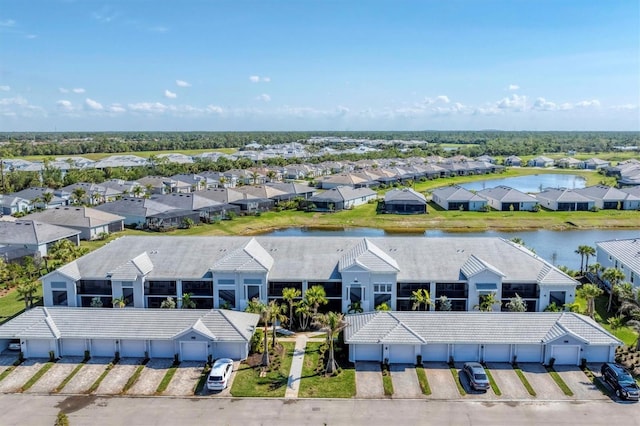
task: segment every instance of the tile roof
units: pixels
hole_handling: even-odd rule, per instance
[[[53,242],[66,238],[79,235],[80,231],[60,226],[40,222],[31,220],[17,220],[13,222],[5,221],[0,221],[0,244],[36,244],[38,245],[46,243]]]
[[[478,191],[478,194],[486,198],[491,198],[499,201],[505,203],[537,202],[536,198],[532,196],[522,192],[516,189],[505,186],[499,186],[492,188],[488,188]]]
[[[597,250],[602,250],[611,255],[626,267],[638,274],[640,274],[640,233],[637,238],[618,240],[613,240],[596,242],[596,246]]]
[[[369,271],[376,272],[395,272],[399,270],[398,262],[366,238],[365,238],[348,252],[348,253],[341,257],[338,268],[340,272],[354,265],[358,265]]]
[[[461,266],[461,271],[468,279],[475,275],[479,273],[487,270],[492,272],[496,275],[503,277],[507,276],[495,267],[472,254],[465,263]]]
[[[62,226],[79,227],[91,228],[121,221],[125,219],[125,217],[83,206],[74,206],[72,207],[60,207],[50,208],[43,211],[30,214],[26,217],[29,219],[51,224]]]

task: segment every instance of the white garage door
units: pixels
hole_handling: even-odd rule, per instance
[[[113,357],[115,354],[115,341],[112,339],[93,339],[92,342],[90,351],[92,357]]]
[[[406,363],[415,364],[416,361],[414,345],[390,345],[389,350],[389,363]]]
[[[587,346],[585,349],[584,356],[588,362],[609,362],[610,346]]]
[[[84,356],[85,346],[85,339],[63,339],[62,342],[62,347],[61,354],[64,356]]]
[[[448,362],[449,358],[448,349],[448,344],[431,344],[422,346],[422,355],[423,361],[441,361]]]
[[[219,343],[214,346],[213,356],[215,359],[222,358],[230,358],[236,360],[240,360],[242,357],[242,344],[226,343]]]
[[[354,361],[382,361],[382,346],[378,344],[356,344],[351,346],[355,351]]]
[[[208,357],[207,346],[207,342],[180,342],[180,351],[182,361],[207,361]]]
[[[507,345],[493,344],[484,345],[484,361],[489,362],[511,362],[510,345],[506,344]]]
[[[144,357],[146,350],[145,340],[120,340],[120,357]]]
[[[476,344],[455,344],[454,347],[454,359],[456,362],[469,361],[479,361],[479,346]]]
[[[542,346],[537,344],[532,345],[516,345],[515,349],[515,353],[517,357],[517,362],[536,362],[538,363],[542,362]]]
[[[40,340],[29,340],[25,343],[27,343],[26,358],[49,358],[49,352],[51,349],[51,340]]]
[[[155,358],[173,358],[175,354],[174,341],[155,340],[157,341],[151,341],[151,352],[150,357]]]
[[[551,357],[555,358],[554,365],[579,365],[579,346],[575,345],[560,346],[558,345],[552,345],[551,350]]]

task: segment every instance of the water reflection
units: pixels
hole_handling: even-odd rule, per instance
[[[477,191],[502,185],[516,189],[522,192],[541,192],[546,188],[566,188],[573,189],[584,188],[587,180],[580,176],[568,174],[539,174],[525,176],[505,178],[491,179],[461,184],[459,185],[469,190],[473,190]]]

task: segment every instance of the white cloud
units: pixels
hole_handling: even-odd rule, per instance
[[[520,88],[520,86],[515,84],[511,84],[508,86],[508,90],[512,91],[519,90]]]
[[[6,98],[0,99],[0,105],[5,106],[13,105],[20,106],[24,106],[28,105],[28,101],[24,98],[21,96],[17,96],[13,98]]]
[[[56,102],[56,106],[61,110],[65,112],[70,112],[74,110],[75,109],[72,103],[68,100],[59,100]]]
[[[267,83],[271,81],[271,78],[269,77],[262,77],[262,81],[264,82],[268,82]]]
[[[527,96],[521,96],[514,94],[509,97],[505,98],[497,102],[496,106],[500,109],[518,111],[522,111],[526,109],[526,104]]]
[[[0,91],[4,91],[6,92],[11,90],[10,86],[6,85],[2,85],[1,87],[0,85]]]
[[[167,106],[161,103],[157,102],[152,103],[150,102],[141,102],[139,103],[128,104],[128,108],[132,111],[136,112],[151,113],[164,113],[168,108]]]
[[[548,101],[544,98],[541,97],[537,98],[532,107],[534,110],[541,111],[567,111],[572,110],[576,108],[597,108],[601,106],[600,101],[594,99],[581,101],[575,103],[565,102],[560,104],[550,101]]]
[[[423,102],[423,104],[428,105],[432,105],[438,103],[442,103],[446,104],[450,103],[450,99],[445,95],[439,95],[434,98],[426,97]]]
[[[610,106],[609,108],[613,110],[622,111],[628,111],[638,109],[638,105],[630,104],[621,104],[623,105],[618,105]]]
[[[553,102],[549,101],[542,97],[538,97],[540,98],[537,98],[533,105],[533,109],[535,110],[544,111],[551,111],[557,109],[557,105]]]
[[[165,90],[164,95],[167,98],[171,99],[175,99],[177,96],[177,94],[168,90]]]
[[[113,104],[107,108],[107,111],[113,113],[121,113],[126,112],[126,108],[122,107],[120,104],[116,103]]]
[[[600,107],[600,103],[599,101],[594,99],[595,100],[586,100],[575,103],[575,107],[581,108],[596,107]]]
[[[58,90],[60,91],[58,92],[65,94],[69,92],[69,90],[65,88],[60,87]]]
[[[0,99],[0,115],[15,117],[20,116],[25,117],[46,116],[47,112],[44,108],[30,104],[27,99],[21,96],[17,96],[12,98],[4,98]]]
[[[5,20],[1,20],[0,23],[0,27],[11,27],[15,26],[16,22],[15,20],[11,19],[7,19]]]
[[[449,103],[450,101],[448,97],[449,96],[444,95],[440,95],[436,97],[436,101],[439,101],[445,103]]]
[[[95,111],[100,111],[104,109],[103,105],[100,103],[96,101],[86,97],[85,102],[85,106],[89,109]]]
[[[266,76],[261,76],[253,75],[249,77],[249,79],[252,83],[256,83],[263,82],[267,83],[271,81],[271,78]]]
[[[271,99],[270,95],[266,94],[262,94],[258,96],[257,95],[256,100],[257,100],[265,102],[270,102],[271,100]]]
[[[191,87],[191,84],[183,80],[176,80],[176,85],[180,87]]]
[[[221,114],[224,112],[223,108],[219,106],[213,105],[208,105],[205,111],[210,113]]]
[[[82,94],[86,92],[84,88],[75,88],[71,90],[73,91],[73,92],[77,94]]]

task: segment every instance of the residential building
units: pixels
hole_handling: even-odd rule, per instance
[[[104,234],[110,234],[114,232],[121,232],[124,228],[124,217],[112,214],[91,208],[82,206],[68,206],[66,207],[58,207],[30,214],[26,219],[49,224],[62,226],[80,231],[80,240],[92,240],[100,238]]]
[[[603,185],[596,185],[579,189],[574,189],[574,192],[584,196],[595,201],[595,206],[599,209],[615,210],[616,209],[621,210],[625,208],[624,203],[629,194],[626,193],[616,188]]]
[[[528,161],[527,165],[531,167],[551,167],[555,164],[554,160],[548,157],[544,156],[538,156]]]
[[[617,240],[613,240],[596,242],[596,261],[604,268],[615,268],[621,271],[625,276],[622,281],[630,283],[635,287],[640,287],[640,234],[635,238]]]
[[[562,188],[558,189],[549,188],[535,195],[538,200],[540,205],[547,209],[557,211],[587,211],[593,209],[595,205],[595,201],[592,199],[584,196],[571,189]]]
[[[492,208],[499,211],[533,211],[537,208],[538,200],[532,196],[515,189],[505,186],[499,186],[494,188],[488,188],[478,191],[478,195],[486,199]]]
[[[504,165],[507,166],[514,166],[518,167],[522,166],[522,160],[520,157],[516,156],[508,156],[504,161]]]
[[[20,249],[21,252],[32,255],[37,254],[41,256],[46,256],[50,247],[57,242],[65,239],[69,240],[78,246],[79,242],[80,231],[60,226],[29,220],[17,220],[15,221],[0,221],[0,244],[10,248]]]
[[[314,211],[335,211],[349,209],[364,204],[377,198],[377,193],[371,189],[363,187],[359,188],[353,188],[346,186],[339,186],[314,195],[307,200],[315,206]]]
[[[432,201],[444,209],[448,210],[480,211],[486,207],[487,201],[485,198],[457,185],[452,185],[450,186],[436,188],[432,193]]]
[[[401,189],[394,189],[386,192],[384,198],[384,205],[383,210],[385,213],[400,214],[422,214],[427,213],[427,203],[426,198],[423,194],[419,193],[412,189],[408,188]]]

